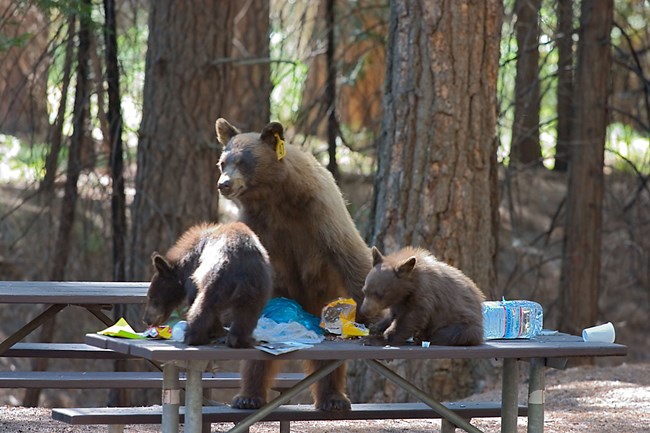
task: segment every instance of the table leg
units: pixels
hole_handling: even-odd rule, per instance
[[[10,348],[16,343],[20,341],[36,329],[56,315],[60,311],[65,308],[68,304],[53,304],[48,307],[40,314],[10,336],[0,343],[0,355]]]
[[[114,319],[106,315],[102,310],[102,305],[79,305],[85,308],[98,319],[106,325],[111,327],[115,323]]]
[[[179,369],[173,362],[169,362],[163,365],[163,379],[162,402],[162,433],[178,433],[179,429],[179,416],[180,396],[179,373]]]
[[[202,433],[202,412],[203,404],[202,377],[203,369],[188,369],[186,372],[185,399],[185,414],[184,433]]]
[[[519,372],[517,359],[511,358],[506,358],[503,361],[502,395],[501,433],[517,433],[518,402],[518,390]]]
[[[345,362],[345,360],[332,361],[311,374],[290,389],[284,392],[261,408],[237,424],[234,428],[230,429],[227,433],[240,433],[247,432],[250,426],[261,420],[281,405],[285,403],[307,388],[312,384],[329,374]]]
[[[424,392],[388,368],[377,360],[365,360],[368,366],[377,372],[395,383],[409,393],[413,395],[432,408],[438,414],[458,427],[463,429],[469,433],[483,433],[479,429],[472,425],[466,420],[432,398]]]
[[[530,362],[529,392],[528,397],[528,424],[527,433],[542,433],[544,429],[544,397],[545,387],[544,370],[545,364],[543,358],[533,358]]]

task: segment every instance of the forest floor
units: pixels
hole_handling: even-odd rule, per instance
[[[623,432],[650,433],[650,363],[637,363],[614,366],[596,367],[587,366],[571,368],[563,371],[546,370],[546,394],[545,433],[618,433]],[[361,433],[396,433],[406,431],[413,433],[439,432],[439,421],[414,420],[382,420],[370,421],[296,422],[291,425],[292,433],[323,433],[336,432]],[[0,410],[0,433],[55,432],[79,433],[106,432],[105,426],[69,426],[51,419],[51,409],[2,406]],[[500,423],[499,419],[476,419],[473,424],[487,433],[498,432]],[[251,433],[278,433],[279,423],[259,423],[250,428]],[[467,400],[481,401],[500,399],[500,390],[494,389],[473,396]],[[153,433],[159,431],[160,426],[129,425],[125,427],[125,432]],[[220,432],[231,428],[233,424],[212,424],[212,432]],[[526,383],[521,383],[520,388],[520,403],[526,402]],[[518,423],[518,432],[526,432],[526,420],[522,418]]]

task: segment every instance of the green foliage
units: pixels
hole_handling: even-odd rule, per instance
[[[605,164],[615,170],[628,173],[646,175],[650,174],[650,138],[646,136],[642,136],[630,126],[622,123],[614,123],[609,125],[608,130],[608,141],[606,147]]]
[[[553,168],[556,141],[557,113],[557,81],[558,53],[555,42],[555,30],[557,26],[556,1],[543,0],[540,12],[539,71],[541,103],[540,108],[540,143],[545,166]],[[499,161],[508,166],[514,116],[514,93],[516,72],[517,48],[515,29],[514,0],[505,1],[505,19],[502,27],[501,54],[497,91],[499,107],[497,130],[500,143],[498,150]],[[648,142],[647,133],[621,124],[612,123],[609,130],[607,163],[614,169],[629,170],[632,163],[641,172],[650,174],[650,163],[647,152]],[[647,2],[633,1],[616,1],[617,14],[616,21],[624,26],[631,42],[626,41],[621,30],[615,27],[612,31],[612,45],[615,52],[629,43],[641,50],[646,50],[647,42],[646,22],[650,14]],[[579,26],[579,1],[574,3],[574,27]],[[650,125],[649,113],[645,113],[645,123]]]
[[[17,138],[8,135],[0,134],[0,174],[1,172],[0,182],[4,182],[31,180],[41,179],[43,175],[43,163],[48,148],[44,144],[28,145]]]
[[[271,95],[271,117],[285,124],[293,124],[300,109],[305,81],[307,76],[308,69],[306,64],[297,59],[293,60],[287,60],[283,59],[283,52],[285,48],[286,36],[280,32],[273,32],[271,36],[271,44],[270,49],[272,61],[271,66],[271,76],[273,88]]]
[[[302,22],[313,6],[306,2],[296,2],[290,8],[283,2],[278,1],[271,5],[270,25],[271,29],[270,39],[271,79],[273,87],[270,104],[271,118],[277,120],[286,125],[294,124],[301,106],[304,86],[307,76],[308,68],[301,57],[304,42],[301,38],[306,23]]]

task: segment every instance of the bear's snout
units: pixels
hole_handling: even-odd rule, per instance
[[[368,316],[369,313],[371,313],[369,306],[370,302],[366,299],[364,299],[364,300],[360,306],[359,308],[359,312],[365,316]]]
[[[155,326],[162,325],[166,320],[165,313],[154,307],[150,305],[147,305],[144,312],[143,317],[143,322],[149,326]]]
[[[223,177],[219,179],[218,184],[218,188],[221,193],[226,196],[227,196],[232,193],[233,183],[231,179],[229,178],[223,178]]]

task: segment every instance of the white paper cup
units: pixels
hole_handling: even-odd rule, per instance
[[[596,342],[613,343],[615,340],[615,328],[611,322],[607,322],[607,323],[592,327],[584,329],[582,333],[583,340],[587,342]]]

